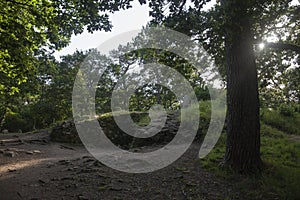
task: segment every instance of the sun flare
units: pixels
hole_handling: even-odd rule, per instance
[[[264,43],[260,43],[259,45],[259,49],[262,50],[264,49],[265,45]]]

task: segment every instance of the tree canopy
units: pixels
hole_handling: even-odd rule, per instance
[[[90,33],[99,30],[110,31],[112,27],[109,17],[109,13],[113,13],[122,9],[126,9],[130,7],[130,1],[103,1],[97,0],[87,1],[73,0],[69,1],[61,0],[31,0],[27,1],[21,0],[5,0],[0,2],[0,38],[1,42],[0,47],[0,94],[7,93],[13,94],[19,90],[19,85],[27,80],[35,71],[39,63],[39,58],[44,57],[49,53],[62,48],[68,45],[73,34],[81,34],[86,28]]]

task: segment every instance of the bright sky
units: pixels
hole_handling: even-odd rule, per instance
[[[132,31],[130,30],[140,29],[147,24],[150,19],[149,16],[149,10],[148,6],[144,4],[142,7],[137,0],[132,3],[132,8],[125,10],[119,11],[111,15],[110,19],[111,19],[113,27],[111,32],[97,31],[92,34],[85,31],[81,35],[72,36],[70,45],[58,52],[54,54],[57,59],[63,55],[71,54],[77,50],[75,49],[82,50],[87,50],[91,48],[95,48],[108,39],[123,32]]]
[[[140,29],[147,24],[148,21],[150,21],[149,12],[150,11],[149,7],[145,3],[142,7],[138,1],[139,0],[135,0],[132,4],[132,8],[125,10],[119,11],[111,15],[110,19],[112,22],[113,27],[111,32],[97,31],[92,34],[85,31],[79,35],[73,35],[71,39],[70,45],[58,52],[55,52],[54,55],[57,59],[63,55],[71,54],[77,50],[87,50],[92,48],[96,48],[105,41],[121,33],[133,30]],[[204,9],[208,9],[213,6],[216,2],[216,0],[213,0],[207,4]]]
[[[54,56],[58,59],[63,55],[71,54],[77,50],[75,49],[82,50],[87,50],[91,48],[96,48],[105,41],[121,33],[133,30],[140,29],[147,24],[148,21],[150,21],[148,5],[144,4],[142,7],[138,1],[139,0],[135,0],[132,4],[132,8],[125,10],[119,11],[111,15],[110,19],[112,22],[113,27],[111,32],[97,31],[92,34],[85,31],[81,35],[72,36],[71,40],[70,45],[58,52],[55,52]],[[207,4],[205,10],[213,6],[216,2],[216,0],[213,0]],[[293,0],[292,5],[299,4],[299,0]],[[275,37],[268,38],[269,43],[277,38]],[[262,45],[260,48],[263,49]]]

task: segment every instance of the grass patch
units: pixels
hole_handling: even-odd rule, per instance
[[[215,173],[220,176],[225,177],[228,173],[221,168],[220,165],[224,157],[225,152],[225,148],[226,134],[223,133],[219,139],[217,143],[210,153],[204,158],[200,160],[202,166],[206,169]]]
[[[277,110],[271,110],[264,108],[265,109],[261,109],[261,118],[262,122],[273,127],[282,131],[285,133],[291,134],[295,134],[300,135],[300,114],[296,112],[295,112],[291,115],[287,115],[282,112],[283,111]]]
[[[269,125],[262,123],[261,128],[261,156],[266,166],[265,170],[260,174],[249,176],[234,174],[227,168],[221,168],[219,165],[223,158],[225,151],[226,134],[222,134],[217,144],[207,157],[201,160],[201,164],[205,169],[214,173],[218,176],[225,179],[233,184],[235,188],[243,193],[243,199],[298,199],[300,196],[300,192],[299,188],[300,184],[300,142],[289,140],[289,135]]]

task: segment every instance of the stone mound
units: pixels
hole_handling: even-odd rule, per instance
[[[177,133],[178,129],[180,125],[179,116],[180,113],[177,112],[167,113],[167,119],[165,124],[161,131],[155,135],[151,137],[147,138],[139,138],[133,137],[122,131],[117,125],[112,115],[105,115],[98,118],[98,121],[102,129],[106,135],[113,143],[121,148],[126,149],[151,145],[157,144],[164,145],[170,142],[174,137]],[[69,143],[73,143],[80,144],[81,142],[80,138],[76,130],[74,122],[71,120],[61,122],[55,125],[50,133],[50,137],[52,141],[58,142]],[[148,113],[138,112],[133,112],[131,113],[127,113],[119,114],[126,117],[130,117],[124,115],[130,115],[133,121],[142,126],[149,124],[142,121],[147,121]]]

